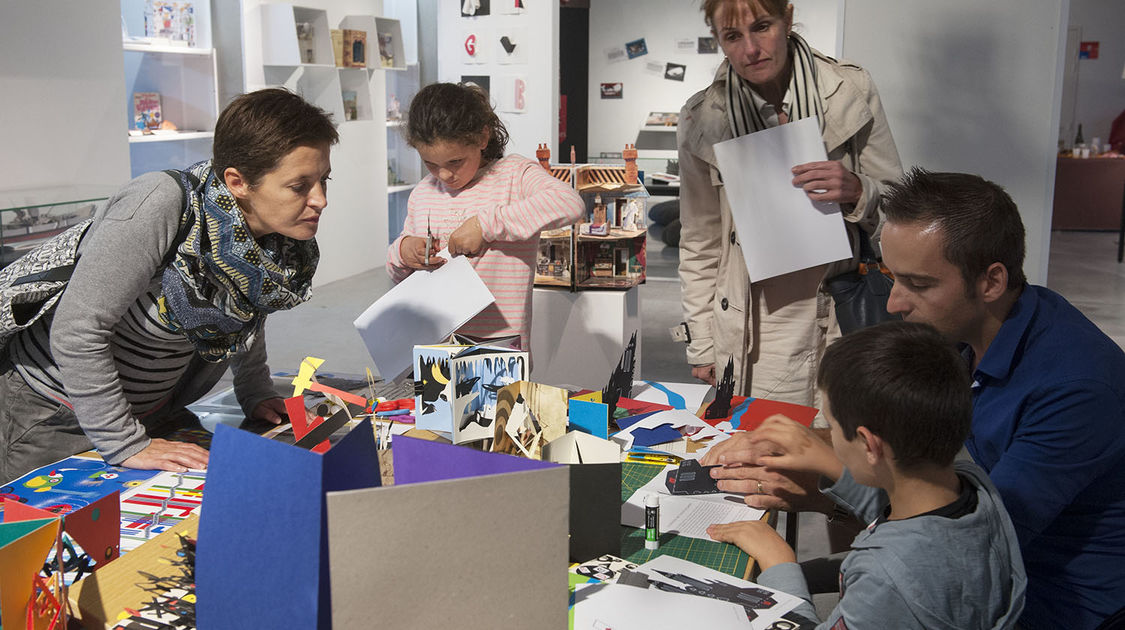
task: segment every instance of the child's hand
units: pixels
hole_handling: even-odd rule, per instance
[[[439,240],[434,237],[429,254],[429,265],[426,264],[426,238],[411,236],[405,236],[400,243],[400,255],[404,264],[409,268],[431,270],[442,266],[446,261],[446,259],[435,256],[440,249]]]
[[[461,254],[472,257],[481,254],[485,244],[481,227],[478,218],[474,216],[467,220],[451,234],[448,243],[450,254],[455,255]]]
[[[831,446],[818,437],[808,428],[780,414],[775,414],[764,421],[760,427],[749,434],[749,440],[756,452],[761,453],[757,458],[757,463],[770,468],[778,468],[786,470],[814,472],[836,481],[842,473],[842,466]]]
[[[713,540],[734,544],[755,559],[763,571],[780,563],[796,562],[795,553],[776,531],[764,521],[741,521],[727,524],[712,524],[706,531]]]

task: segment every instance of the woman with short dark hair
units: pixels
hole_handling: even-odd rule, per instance
[[[266,362],[264,324],[267,313],[288,309],[307,300],[319,255],[314,238],[326,200],[330,148],[339,138],[328,114],[284,89],[267,89],[239,96],[218,116],[212,158],[182,171],[150,173],[132,180],[99,208],[80,245],[75,270],[53,313],[13,337],[0,361],[0,481],[13,479],[35,468],[94,447],[111,465],[179,471],[207,466],[207,451],[196,445],[159,439],[175,428],[184,408],[208,392],[231,365],[237,399],[248,417],[281,422],[284,406],[272,387]]]

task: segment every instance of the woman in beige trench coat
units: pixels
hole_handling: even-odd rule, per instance
[[[784,0],[704,0],[704,15],[726,56],[709,87],[690,98],[681,111],[678,132],[681,208],[680,274],[687,358],[694,376],[711,384],[733,358],[736,393],[815,406],[815,374],[826,342],[838,333],[830,297],[822,280],[856,267],[859,228],[872,235],[878,227],[880,196],[885,185],[901,177],[902,168],[876,89],[868,73],[857,65],[836,61],[808,47],[802,38],[792,32],[793,6]],[[722,181],[738,173],[720,173],[712,146],[716,143],[811,115],[819,119],[828,160],[795,166],[793,185],[802,187],[814,201],[838,202],[853,246],[852,259],[750,283]]]

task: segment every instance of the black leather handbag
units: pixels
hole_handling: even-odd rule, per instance
[[[859,229],[860,261],[857,269],[834,276],[826,281],[826,285],[834,300],[836,316],[843,334],[848,334],[857,330],[884,322],[902,319],[899,315],[890,314],[887,310],[887,303],[894,280],[891,274],[876,257],[868,236],[864,229]]]

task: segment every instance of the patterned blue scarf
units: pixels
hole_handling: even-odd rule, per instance
[[[207,160],[178,173],[186,194],[180,234],[184,235],[171,262],[164,269],[162,280],[163,293],[159,300],[161,320],[172,329],[184,333],[205,361],[219,362],[247,348],[261,329],[268,313],[291,308],[309,299],[312,279],[319,259],[319,251],[315,239],[300,241],[274,233],[255,241],[234,198]]]

